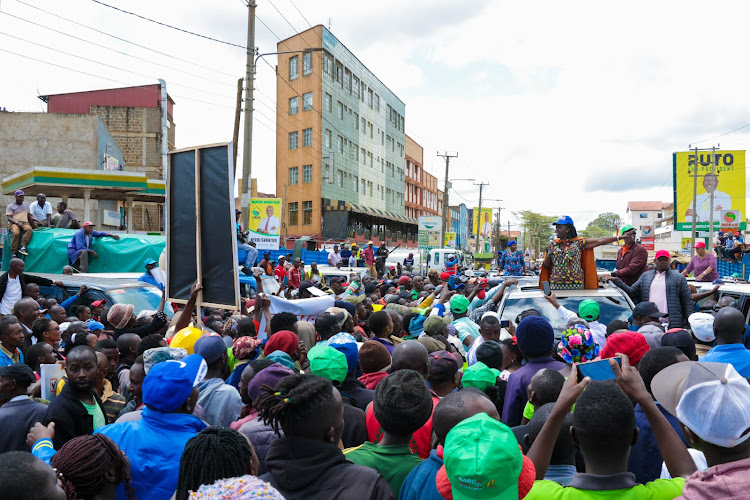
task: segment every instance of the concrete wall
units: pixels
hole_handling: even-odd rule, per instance
[[[0,178],[4,178],[36,166],[44,166],[87,169],[99,169],[97,152],[98,148],[97,117],[92,115],[33,113],[0,113]],[[83,217],[83,200],[70,198],[70,207],[79,217]],[[0,209],[4,212],[6,206],[13,201],[13,196],[0,196]],[[92,200],[91,212],[93,221],[97,222],[98,205],[96,201]],[[26,201],[30,203],[34,201],[35,193],[27,193]],[[60,199],[51,197],[47,199],[54,207]],[[7,227],[3,220],[0,228]]]

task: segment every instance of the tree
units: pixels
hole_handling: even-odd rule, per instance
[[[610,236],[612,235],[612,232],[602,228],[589,224],[585,230],[581,230],[578,234],[579,236],[587,238],[600,238]]]
[[[586,230],[588,231],[594,227],[605,230],[607,232],[602,236],[611,236],[614,232],[618,231],[622,224],[622,219],[617,213],[607,212],[599,215],[587,226]]]
[[[537,254],[548,245],[549,239],[554,233],[552,224],[558,220],[557,217],[539,214],[532,211],[524,210],[525,211],[513,212],[514,216],[521,221],[521,225],[524,233],[523,240],[524,248],[534,248]]]

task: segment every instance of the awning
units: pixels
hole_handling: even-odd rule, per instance
[[[327,211],[347,211],[364,214],[379,218],[387,219],[402,223],[418,225],[418,220],[412,218],[378,209],[365,206],[349,202],[332,200],[326,200],[325,209]]]
[[[33,195],[42,192],[51,197],[61,197],[65,195],[76,198],[82,196],[83,190],[90,190],[90,199],[117,200],[124,200],[131,197],[136,201],[147,202],[164,202],[165,194],[165,181],[148,179],[145,174],[141,172],[75,169],[52,167],[37,166],[2,179],[2,192],[6,195],[12,195],[14,191],[19,189],[24,190]]]

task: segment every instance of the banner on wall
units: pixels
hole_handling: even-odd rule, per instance
[[[422,258],[425,258],[430,249],[436,248],[440,248],[440,237],[442,226],[442,218],[434,216],[421,216],[418,220],[418,247],[421,253]]]
[[[278,250],[280,245],[281,213],[281,206],[282,200],[279,198],[251,198],[249,209],[250,216],[249,221],[249,240],[255,242],[257,250]]]
[[[691,231],[694,217],[697,230],[708,231],[711,214],[711,196],[713,192],[713,209],[714,231],[722,227],[745,229],[746,197],[745,150],[724,151],[719,149],[713,157],[711,152],[699,152],[696,159],[696,152],[673,152],[674,205],[675,227],[677,231]],[[695,205],[693,201],[693,175],[697,168],[698,178]],[[714,175],[711,174],[713,164]],[[738,224],[731,226],[725,224]]]
[[[473,234],[482,239],[492,239],[493,208],[481,208],[481,215],[478,207],[473,208]]]

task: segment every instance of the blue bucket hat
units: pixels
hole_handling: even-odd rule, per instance
[[[170,360],[154,365],[144,380],[142,390],[142,401],[148,406],[161,413],[171,413],[181,407],[192,393],[194,387],[204,379],[208,369],[206,362],[200,355],[194,354],[186,357],[181,360]]]

